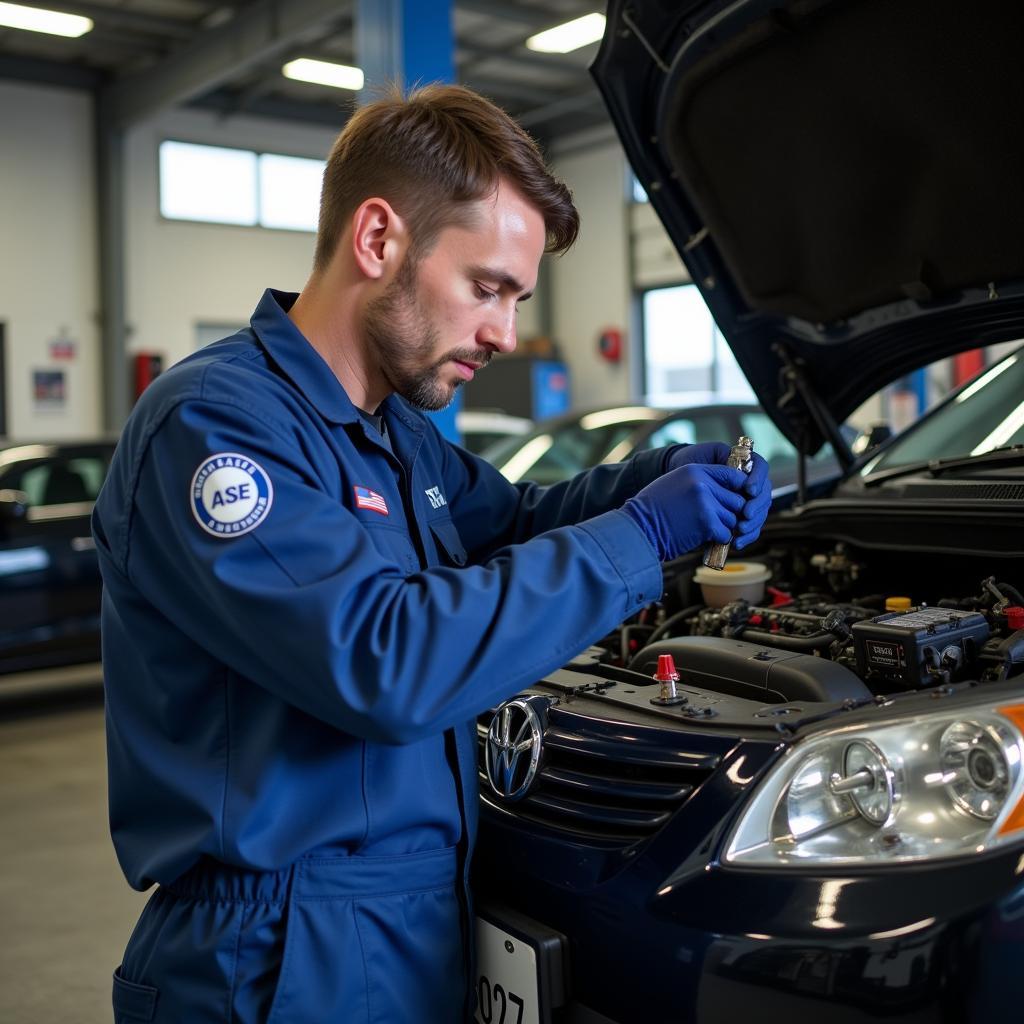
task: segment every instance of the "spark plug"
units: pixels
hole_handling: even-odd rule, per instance
[[[752,469],[753,440],[747,436],[741,436],[731,449],[726,463],[729,467],[738,469],[749,475]],[[706,548],[703,560],[704,566],[719,571],[723,570],[729,554],[731,542],[723,544],[713,543]]]

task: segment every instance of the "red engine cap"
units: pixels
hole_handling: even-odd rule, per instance
[[[1009,606],[1004,609],[1004,613],[1006,617],[1008,628],[1014,631],[1024,629],[1024,607],[1020,606]]]
[[[658,663],[657,670],[654,676],[655,681],[672,680],[679,680],[679,674],[674,663],[674,657],[670,654],[663,654],[658,656]]]

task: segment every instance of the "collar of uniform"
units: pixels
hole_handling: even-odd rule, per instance
[[[397,420],[416,435],[424,432],[424,423],[422,414],[415,411],[406,401],[396,394],[393,393],[386,397],[378,411],[386,414],[387,418],[391,420],[392,424]]]
[[[325,420],[336,423],[361,422],[357,410],[334,373],[288,316],[288,312],[298,297],[297,293],[266,289],[251,319],[251,326],[260,342],[274,361],[293,383],[317,409]]]

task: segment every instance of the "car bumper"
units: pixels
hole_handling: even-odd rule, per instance
[[[631,857],[599,863],[603,855],[485,820],[476,861],[476,890],[482,898],[507,905],[567,937],[568,1000],[551,1018],[575,1024],[716,1024],[756,1014],[758,1019],[839,1024],[887,1019],[898,1023],[998,1020],[1015,1001],[1019,967],[1024,961],[1024,859],[1018,851],[937,866],[829,877],[793,872],[737,871],[708,860],[681,873],[658,842]]]

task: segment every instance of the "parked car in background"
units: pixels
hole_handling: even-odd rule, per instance
[[[473,454],[481,454],[486,450],[507,439],[519,437],[528,432],[533,426],[533,421],[527,418],[511,415],[500,410],[462,409],[456,415],[456,425],[462,439],[461,445]]]
[[[529,480],[542,484],[556,483],[598,464],[618,462],[640,451],[672,444],[720,441],[733,444],[741,434],[754,438],[755,448],[770,464],[772,485],[777,495],[796,488],[798,458],[796,450],[762,409],[754,404],[711,404],[682,408],[665,409],[636,405],[608,406],[570,414],[540,422],[529,432],[497,443],[481,453],[511,481]],[[825,445],[808,463],[808,484],[839,476],[840,467],[830,446]]]
[[[11,444],[0,448],[0,674],[99,660],[99,624],[101,581],[90,528],[90,512],[107,472],[116,441],[105,440]]]

